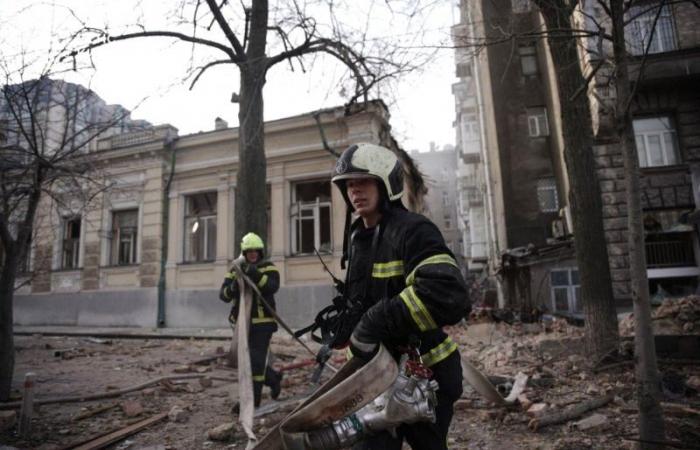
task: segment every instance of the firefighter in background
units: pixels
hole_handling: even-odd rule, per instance
[[[259,298],[254,293],[251,309],[249,340],[249,345],[254,394],[254,407],[260,406],[263,384],[271,388],[271,399],[276,399],[280,396],[282,374],[268,366],[268,353],[270,341],[273,334],[278,328],[277,324],[271,313]],[[248,233],[242,238],[241,251],[245,259],[241,264],[242,271],[255,283],[267,304],[274,309],[275,305],[274,293],[279,289],[279,272],[272,262],[264,260],[264,244],[262,239],[254,233]],[[232,269],[227,275],[221,287],[219,296],[222,301],[232,304],[229,320],[233,327],[238,316],[240,295],[236,272]]]
[[[401,449],[404,438],[413,449],[447,449],[447,433],[453,414],[453,404],[462,394],[462,370],[457,346],[443,330],[443,326],[457,323],[468,314],[470,307],[466,285],[459,269],[438,228],[424,216],[407,211],[401,202],[403,187],[403,169],[395,154],[384,147],[362,143],[350,147],[343,152],[336,165],[332,180],[339,188],[350,210],[359,217],[351,224],[346,224],[346,243],[343,258],[349,262],[346,280],[346,298],[357,319],[350,335],[339,339],[336,348],[348,341],[353,356],[368,360],[374,355],[380,342],[397,358],[406,347],[417,347],[423,364],[432,370],[432,376],[438,383],[436,414],[436,423],[421,422],[397,427],[395,437],[386,430],[370,436],[353,447],[361,449]]]

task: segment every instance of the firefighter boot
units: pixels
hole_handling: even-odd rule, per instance
[[[270,388],[271,392],[270,394],[272,399],[275,400],[278,398],[281,392],[281,381],[283,376],[282,372],[277,371],[268,366],[266,370],[265,379],[265,384]]]

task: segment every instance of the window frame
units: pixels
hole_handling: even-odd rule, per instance
[[[529,137],[533,138],[546,137],[550,136],[547,107],[543,106],[538,106],[534,107],[528,107],[527,111],[528,133]]]
[[[82,233],[82,218],[79,216],[66,216],[62,218],[61,254],[60,267],[63,270],[78,270],[81,266],[80,250]],[[78,238],[72,238],[68,237],[70,223],[78,223]],[[72,256],[71,264],[67,264],[66,255],[67,257],[66,249],[67,241],[70,241]]]
[[[207,263],[215,261],[217,256],[218,213],[218,190],[209,190],[184,195],[184,205],[183,232],[184,236],[182,245],[183,255],[183,262],[189,264]],[[202,238],[204,241],[203,247],[204,253],[200,258],[190,259],[188,251],[192,248],[187,246],[190,241],[190,235],[189,231],[193,226],[189,225],[193,219],[199,222],[198,229],[202,228]],[[189,214],[189,203],[191,199],[197,196],[203,196],[213,194],[213,213],[209,212],[202,214]],[[210,227],[212,220],[214,225],[213,234],[213,255],[209,255],[209,243],[212,238],[210,235]]]
[[[656,54],[670,52],[678,49],[678,39],[675,19],[671,5],[656,3],[648,3],[632,6],[626,14],[625,38],[628,52],[633,56],[642,56],[648,50],[648,54]],[[649,45],[649,38],[653,30],[653,40],[655,44]],[[662,10],[657,19],[658,11],[656,6],[660,6]],[[651,27],[656,19],[655,31]],[[664,39],[666,33],[671,40]],[[664,30],[664,26],[669,28]]]
[[[323,201],[317,196],[314,202],[302,202],[297,200],[297,186],[305,184],[324,182],[329,184],[329,189],[333,188],[329,179],[313,179],[311,180],[304,180],[294,181],[290,183],[290,196],[291,196],[289,213],[290,227],[290,256],[304,256],[313,255],[315,252],[302,252],[297,242],[299,238],[298,234],[300,231],[299,222],[305,220],[313,219],[314,247],[320,254],[332,254],[333,248],[333,224],[332,189],[327,201]],[[321,208],[328,208],[328,229],[329,241],[328,249],[322,248],[321,237],[322,232],[321,227]],[[302,216],[302,211],[312,211],[312,216]]]
[[[579,271],[577,267],[562,267],[560,268],[553,268],[549,270],[550,288],[550,298],[552,311],[557,312],[562,312],[570,314],[579,314],[583,312],[583,307],[580,295],[580,288],[581,288]],[[558,309],[556,303],[556,290],[566,290],[567,296],[567,310]],[[553,279],[552,275],[556,272],[563,272],[567,274],[567,284],[562,284],[554,285]],[[579,279],[577,285],[573,281],[573,273],[576,272]]]
[[[521,71],[522,75],[527,77],[539,75],[539,68],[537,54],[537,49],[535,43],[531,43],[526,45],[520,45],[518,48],[518,53],[520,61]],[[535,70],[526,70],[527,64],[526,66],[525,61],[532,61],[531,67]]]
[[[139,236],[140,232],[139,213],[139,207],[134,208],[114,209],[111,212],[111,220],[109,250],[110,248],[109,259],[110,266],[124,266],[135,265],[139,263]],[[134,228],[133,239],[130,245],[131,257],[128,262],[121,263],[121,228],[116,229],[118,222],[116,218],[118,214],[125,214],[134,212],[136,220],[136,226],[127,228]]]
[[[560,208],[557,183],[555,177],[537,178],[536,184],[536,188],[538,204],[538,208],[541,213],[549,213],[558,212]],[[546,208],[542,199],[543,193],[548,193],[553,191],[555,207],[551,208]]]
[[[683,160],[681,155],[680,142],[675,122],[671,114],[660,114],[658,115],[652,115],[636,117],[632,119],[632,126],[635,142],[635,146],[638,158],[639,167],[643,169],[672,166],[681,164]],[[651,164],[649,141],[649,136],[655,136],[659,138],[659,144],[663,161],[663,164]],[[648,120],[657,120],[661,122],[665,119],[668,121],[668,128],[663,127],[650,131],[637,132],[635,128],[635,123]],[[673,143],[673,148],[668,150],[665,135],[669,133]],[[643,138],[644,149],[639,149],[639,138]]]

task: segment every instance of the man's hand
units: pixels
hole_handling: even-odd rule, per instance
[[[258,271],[256,266],[252,264],[246,263],[242,263],[241,268],[242,272],[247,276],[256,284],[261,280],[262,274]]]
[[[372,332],[365,314],[355,328],[350,339],[350,349],[354,357],[360,358],[365,361],[369,361],[374,356],[378,349],[379,344],[379,340],[376,334]]]

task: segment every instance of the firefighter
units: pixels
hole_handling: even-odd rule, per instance
[[[267,363],[269,346],[272,335],[278,329],[277,324],[271,313],[255,293],[252,300],[249,339],[249,345],[254,394],[254,407],[260,406],[263,384],[271,388],[271,399],[276,399],[280,396],[282,374],[271,368]],[[264,244],[262,239],[254,233],[248,233],[242,238],[241,249],[244,260],[241,264],[241,269],[258,288],[265,301],[271,308],[275,308],[274,293],[279,289],[279,272],[272,262],[264,260]],[[219,296],[222,301],[232,304],[229,320],[233,327],[237,318],[240,295],[236,272],[232,269],[227,275],[221,287]]]
[[[398,427],[395,438],[387,430],[371,436],[353,447],[361,449],[401,449],[404,439],[414,449],[447,449],[447,433],[453,414],[453,404],[462,394],[462,370],[457,346],[443,330],[442,326],[455,324],[469,313],[470,307],[466,285],[459,269],[438,228],[424,216],[407,211],[401,202],[403,187],[403,169],[396,155],[386,148],[361,142],[346,149],[337,161],[332,180],[342,194],[350,211],[359,216],[352,224],[346,224],[346,243],[343,257],[348,263],[346,278],[346,298],[352,308],[361,310],[360,319],[352,331],[349,343],[353,356],[368,360],[377,351],[380,341],[397,359],[402,347],[417,346],[423,364],[432,370],[432,376],[438,383],[436,415],[436,423],[423,422]]]

